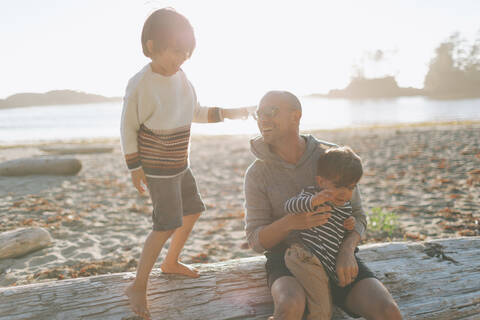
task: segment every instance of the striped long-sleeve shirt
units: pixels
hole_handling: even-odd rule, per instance
[[[153,72],[149,63],[129,81],[126,91],[121,121],[121,138],[122,148],[128,168],[132,171],[142,167],[146,175],[152,177],[164,177],[175,176],[188,168],[188,158],[191,122],[216,122],[223,121],[222,112],[220,108],[201,107],[197,101],[195,90],[182,70],[171,76],[167,77]]]
[[[331,216],[328,221],[323,225],[300,231],[298,233],[305,246],[310,249],[312,253],[316,255],[321,262],[325,270],[331,279],[337,283],[339,282],[336,272],[336,258],[341,244],[346,233],[343,223],[345,219],[352,216],[352,208],[349,201],[342,206],[334,206],[328,203],[332,207]],[[317,192],[322,191],[314,186],[310,186],[302,190],[300,194],[286,201],[285,206],[285,211],[290,214],[296,214],[315,211],[316,207],[312,207],[312,199]]]

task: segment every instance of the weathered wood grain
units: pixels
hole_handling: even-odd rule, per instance
[[[389,289],[398,303],[405,319],[480,319],[480,237],[447,239],[424,242],[386,243],[362,246],[359,254]],[[265,319],[272,311],[272,301],[266,285],[264,267],[265,257],[258,256],[212,264],[197,265],[203,275],[198,279],[188,279],[183,277],[163,275],[157,270],[152,273],[148,294],[153,319]],[[6,288],[0,288],[0,319],[134,319],[122,291],[134,276],[132,272]],[[344,315],[336,311],[334,319],[349,319]]]

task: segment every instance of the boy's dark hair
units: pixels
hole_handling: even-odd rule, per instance
[[[187,18],[177,12],[172,8],[165,8],[154,11],[147,19],[144,24],[141,37],[142,48],[145,56],[150,57],[150,53],[146,44],[148,40],[153,40],[153,52],[160,52],[170,46],[175,46],[175,48],[183,51],[191,55],[196,46],[196,42],[193,29]]]
[[[335,183],[336,187],[346,187],[358,182],[363,175],[363,171],[361,159],[357,154],[355,154],[351,148],[347,146],[343,146],[341,147],[333,147],[326,149],[324,153],[319,158],[317,162],[317,176],[320,176]]]

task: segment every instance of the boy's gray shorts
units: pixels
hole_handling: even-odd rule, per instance
[[[152,219],[153,221],[153,230],[160,231],[172,230],[182,226],[182,220],[183,216],[199,213],[205,211],[205,206],[198,191],[195,179],[189,167],[185,172],[175,177],[161,178],[147,177],[147,183],[153,207]]]

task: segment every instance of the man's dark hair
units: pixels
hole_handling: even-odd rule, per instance
[[[317,162],[317,176],[320,176],[335,183],[336,187],[346,187],[358,183],[363,174],[363,171],[361,159],[357,154],[355,154],[351,148],[346,146],[340,147],[333,147],[326,149],[324,153],[319,158]]]
[[[187,18],[177,12],[172,8],[164,8],[155,11],[148,17],[144,24],[141,37],[142,48],[145,56],[150,57],[150,53],[146,44],[148,40],[153,40],[153,52],[160,52],[170,46],[175,46],[175,48],[183,51],[191,55],[196,46],[196,42],[193,29]]]

